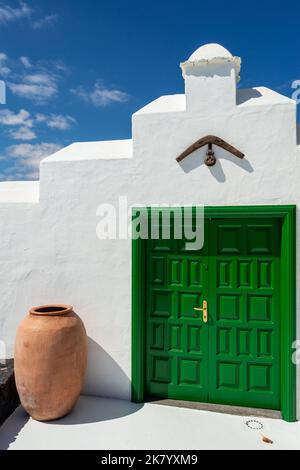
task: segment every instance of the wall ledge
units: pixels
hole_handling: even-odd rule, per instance
[[[40,181],[14,181],[12,182],[0,182],[0,204],[15,203],[38,203],[39,201]]]
[[[82,142],[74,143],[69,146],[62,149],[56,153],[42,160],[42,165],[46,163],[63,162],[89,161],[92,160],[116,160],[131,159],[133,154],[132,149],[132,142],[131,138],[126,140],[101,141],[97,142]]]

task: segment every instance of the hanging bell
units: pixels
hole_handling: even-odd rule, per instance
[[[208,146],[208,150],[206,154],[205,164],[209,167],[211,167],[215,165],[216,163],[216,159],[215,154],[212,147],[212,144],[209,144]]]

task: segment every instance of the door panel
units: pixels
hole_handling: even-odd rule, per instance
[[[146,387],[148,395],[178,399],[207,402],[208,398],[208,330],[202,321],[202,314],[193,309],[200,306],[205,298],[204,294],[208,288],[207,257],[204,250],[196,252],[187,251],[182,240],[161,240],[151,240],[147,244],[147,343],[146,347],[147,367]]]
[[[213,220],[210,225],[209,270],[210,274],[209,289],[210,322],[209,335],[210,378],[209,391],[209,401],[213,403],[230,404],[275,409],[280,409],[280,317],[279,313],[280,223],[276,220],[231,219],[233,220]]]
[[[280,409],[280,334],[279,285],[281,225],[277,219],[233,219],[207,219],[205,223],[205,244],[201,251],[186,250],[184,241],[159,239],[146,242],[147,276],[146,322],[147,328],[146,361],[146,390],[148,395],[177,399],[275,409]],[[204,300],[208,301],[208,324],[203,323],[202,313],[193,309],[201,306]]]

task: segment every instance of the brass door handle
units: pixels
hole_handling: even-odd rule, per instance
[[[208,323],[208,305],[207,301],[203,301],[203,307],[201,308],[194,308],[195,311],[202,311],[203,313],[203,321],[204,323]]]

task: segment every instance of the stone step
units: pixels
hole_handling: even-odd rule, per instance
[[[17,390],[16,389],[14,374],[14,362],[12,358],[7,360],[0,360],[0,427],[6,419],[11,415],[18,406],[20,402]]]

